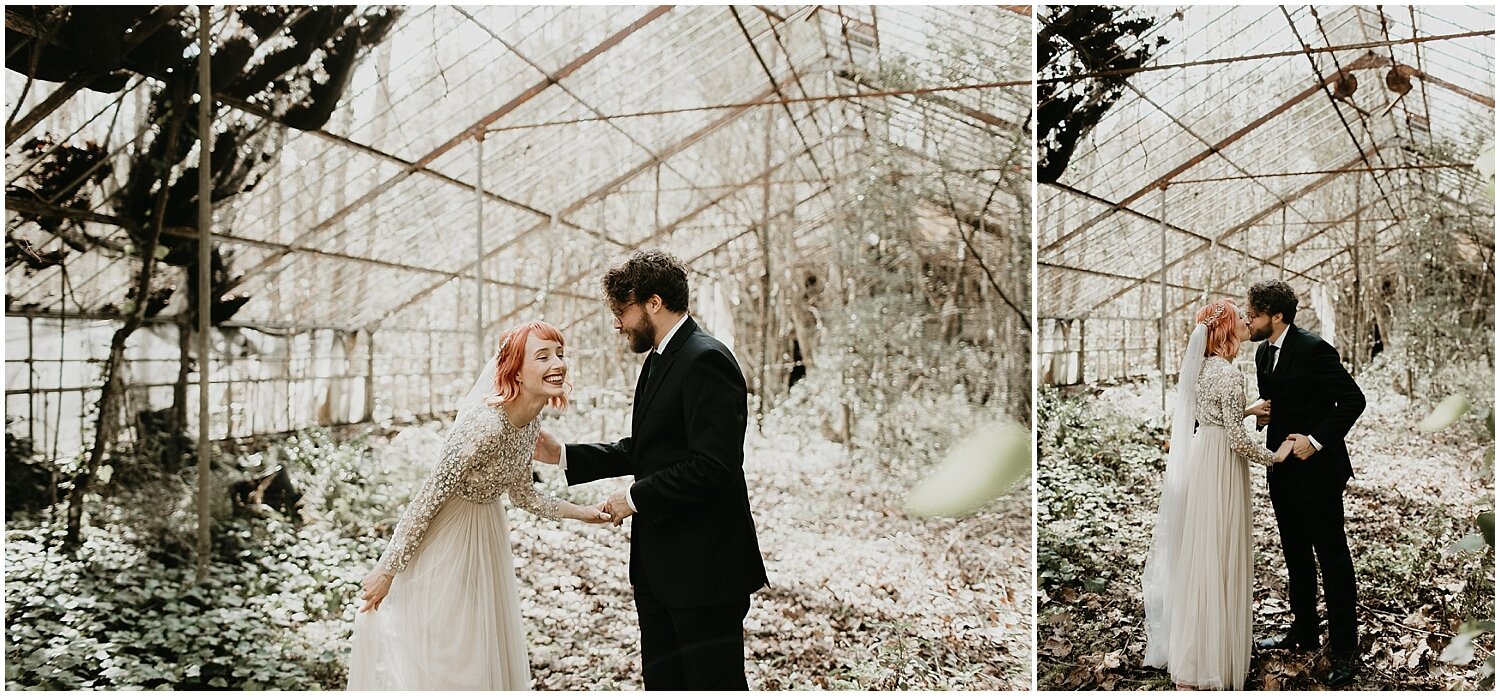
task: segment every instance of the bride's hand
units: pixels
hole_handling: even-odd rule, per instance
[[[1294,443],[1289,439],[1284,441],[1275,453],[1273,459],[1273,463],[1281,463],[1285,461],[1290,457]]]
[[[362,590],[361,598],[365,601],[359,612],[364,613],[368,611],[377,610],[389,591],[393,576],[386,571],[378,568],[369,573],[363,580],[361,584]]]
[[[1269,419],[1271,408],[1271,400],[1260,400],[1248,408],[1244,412],[1244,416],[1256,416],[1258,424],[1260,419]]]
[[[613,521],[612,515],[607,511],[603,509],[603,503],[590,506],[582,506],[580,512],[579,519],[590,524],[606,524]]]

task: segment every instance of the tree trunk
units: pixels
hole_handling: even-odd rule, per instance
[[[93,445],[83,471],[74,477],[68,499],[68,513],[63,548],[69,552],[76,551],[80,538],[84,499],[96,476],[107,449],[117,433],[123,354],[128,339],[144,322],[158,243],[161,236],[169,186],[170,168],[162,171],[162,181],[146,240],[141,250],[141,268],[137,276],[133,309],[112,338],[110,354],[104,370],[105,378],[101,389],[99,413]],[[166,153],[172,151],[181,131],[182,116],[174,112],[169,118]]]

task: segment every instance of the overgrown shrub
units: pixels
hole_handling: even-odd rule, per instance
[[[379,523],[364,516],[395,516],[428,468],[409,464],[413,457],[429,461],[435,437],[418,428],[375,451],[368,436],[337,443],[323,430],[300,432],[268,450],[287,467],[309,501],[307,520],[271,512],[252,517],[216,515],[213,560],[207,582],[194,584],[194,565],[164,550],[158,527],[143,527],[110,504],[87,531],[76,559],[60,552],[61,523],[10,526],[6,544],[7,688],[92,689],[168,688],[173,689],[335,689],[344,687],[346,656],[359,581],[383,549],[384,541],[367,533]]]

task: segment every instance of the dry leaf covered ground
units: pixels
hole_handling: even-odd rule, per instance
[[[74,560],[56,550],[62,531],[59,515],[12,519],[6,530],[6,683],[9,688],[92,689],[343,689],[360,580],[380,555],[396,519],[438,458],[447,424],[435,422],[308,431],[223,452],[218,470],[226,479],[273,464],[286,467],[302,496],[295,514],[260,505],[232,511],[226,495],[215,510],[215,551],[206,582],[194,582],[191,559],[173,539],[192,539],[194,516],[170,513],[156,520],[152,509],[191,509],[191,491],[165,488],[118,492],[90,519],[83,556]],[[918,520],[900,510],[907,491],[944,453],[952,440],[939,430],[964,431],[972,414],[922,402],[912,408],[930,413],[918,428],[903,431],[899,452],[869,444],[881,418],[862,419],[857,457],[827,440],[802,408],[786,408],[748,436],[745,469],[772,587],[755,594],[746,622],[748,679],[754,689],[1026,689],[1031,683],[1030,499],[1025,486],[963,520]],[[535,689],[640,689],[638,635],[627,577],[629,527],[593,527],[570,521],[547,521],[511,508],[509,516]],[[629,409],[618,404],[547,416],[546,426],[565,439],[594,439],[626,431]],[[555,467],[538,466],[544,490],[583,503],[596,503],[624,481],[603,481],[567,490]]]
[[[1455,426],[1435,434],[1422,434],[1414,427],[1432,407],[1394,393],[1376,372],[1361,377],[1369,404],[1349,437],[1356,473],[1345,494],[1346,529],[1356,567],[1363,670],[1352,689],[1474,689],[1476,666],[1457,666],[1438,659],[1460,625],[1469,619],[1494,617],[1493,557],[1489,552],[1451,551],[1453,544],[1474,531],[1475,515],[1493,509],[1494,477],[1479,436],[1489,405],[1481,405]],[[1045,392],[1039,401],[1038,536],[1039,577],[1038,678],[1043,689],[1172,689],[1166,671],[1141,668],[1144,644],[1139,584],[1157,505],[1165,430],[1140,416],[1161,411],[1156,385],[1124,385],[1071,396]],[[1281,631],[1290,623],[1284,566],[1262,470],[1252,466],[1254,541],[1254,624],[1258,636]],[[1247,689],[1320,689],[1316,674],[1327,664],[1324,656],[1255,652],[1250,668]],[[1492,632],[1476,646],[1480,662],[1494,651]]]
[[[1030,500],[1024,488],[964,520],[925,521],[906,516],[900,506],[913,481],[897,480],[850,460],[843,448],[789,421],[772,420],[761,435],[751,430],[746,446],[746,478],[771,585],[754,596],[746,622],[748,679],[752,689],[1028,689],[1031,683]],[[627,583],[628,530],[541,521],[520,512],[511,516],[536,689],[640,689],[637,625]],[[619,482],[600,482],[570,489],[565,495],[581,503],[601,499]],[[554,490],[554,473],[544,472]]]

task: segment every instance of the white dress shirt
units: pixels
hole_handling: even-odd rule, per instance
[[[676,332],[683,326],[689,316],[685,313],[682,317],[665,335],[658,344],[653,347],[654,354],[660,356],[663,352],[665,347],[675,335]],[[630,493],[630,489],[627,486],[626,493],[626,500],[628,505],[633,513],[638,512]],[[560,458],[559,465],[563,470],[567,470],[566,449],[564,446]]]
[[[1274,371],[1279,363],[1279,360],[1282,353],[1282,345],[1287,335],[1291,329],[1290,324],[1282,333],[1270,342],[1270,346],[1276,349],[1273,355],[1272,371]],[[1317,452],[1323,449],[1322,445],[1313,437],[1309,434],[1307,437]]]

